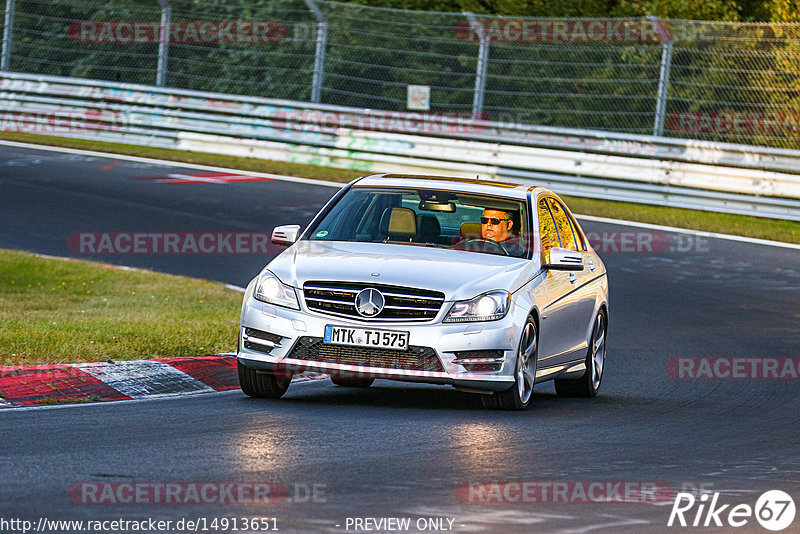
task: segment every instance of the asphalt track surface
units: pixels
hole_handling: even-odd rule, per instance
[[[674,234],[668,236],[676,250],[657,253],[601,253],[610,273],[611,301],[608,361],[600,396],[595,399],[558,399],[549,384],[537,386],[533,409],[520,413],[484,411],[474,396],[441,386],[407,385],[378,380],[368,391],[339,388],[324,380],[293,385],[283,400],[255,400],[236,391],[192,397],[74,406],[0,410],[0,518],[89,520],[274,517],[281,532],[346,532],[347,518],[398,517],[421,518],[450,518],[455,532],[729,532],[731,527],[667,528],[671,502],[649,503],[555,502],[466,503],[456,489],[469,481],[565,482],[662,481],[674,490],[698,488],[720,493],[719,504],[751,504],[766,490],[783,489],[800,504],[800,381],[796,379],[675,379],[666,372],[669,359],[682,357],[800,358],[800,254],[795,250]],[[67,239],[74,232],[268,231],[277,224],[305,223],[336,189],[279,181],[245,183],[168,185],[142,178],[196,170],[0,146],[0,247],[68,256]],[[194,504],[84,504],[71,500],[68,489],[80,482],[205,482],[275,482],[287,488],[288,500],[268,505]],[[269,258],[262,255],[122,255],[78,256],[245,285]],[[632,231],[631,227],[585,222],[587,232]],[[768,532],[752,518],[736,532]],[[800,532],[799,517],[783,532]],[[306,490],[316,484],[317,498],[308,498]],[[692,522],[697,506],[685,516]]]

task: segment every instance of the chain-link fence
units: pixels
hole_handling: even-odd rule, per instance
[[[409,86],[423,86],[421,104],[432,112],[463,115],[496,121],[590,129],[800,148],[800,25],[784,24],[717,23],[650,19],[529,19],[387,9],[318,0],[239,0],[222,3],[175,0],[130,1],[46,0],[6,0],[0,70],[78,77],[387,110],[408,110]]]

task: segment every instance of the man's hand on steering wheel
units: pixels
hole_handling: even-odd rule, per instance
[[[505,255],[510,255],[507,249],[500,243],[486,238],[480,237],[474,237],[476,238],[471,238],[455,246],[459,248],[463,248],[464,250],[468,250],[468,245],[473,244],[479,243],[492,246],[497,249]]]

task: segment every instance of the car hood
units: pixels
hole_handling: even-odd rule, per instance
[[[301,289],[306,281],[313,280],[360,282],[393,285],[444,291],[446,300],[460,300],[472,298],[486,291],[505,288],[513,293],[530,279],[537,268],[534,261],[503,256],[419,246],[374,243],[308,241],[304,240],[297,243],[275,258],[267,267],[285,283]]]

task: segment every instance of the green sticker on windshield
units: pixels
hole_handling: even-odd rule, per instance
[[[322,230],[324,231],[320,231],[315,234],[316,237],[323,237],[327,236],[329,232]]]

